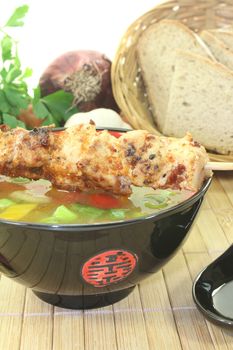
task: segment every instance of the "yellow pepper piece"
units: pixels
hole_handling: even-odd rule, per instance
[[[25,216],[37,206],[39,204],[33,203],[29,203],[31,204],[16,204],[9,207],[7,209],[0,213],[0,217],[1,219],[12,220],[18,220],[24,217]]]

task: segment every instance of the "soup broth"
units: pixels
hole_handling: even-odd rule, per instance
[[[92,192],[70,192],[57,189],[48,181],[43,179],[35,181],[24,178],[13,178],[2,176],[0,178],[0,219],[27,222],[46,224],[87,224],[126,220],[154,213],[175,205],[185,200],[194,194],[190,191],[168,190],[156,190],[146,187],[132,187],[132,193],[130,197],[120,196],[116,196],[108,193]]]

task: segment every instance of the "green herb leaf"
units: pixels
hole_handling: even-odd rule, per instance
[[[62,90],[60,90],[49,95],[45,96],[42,100],[45,104],[49,110],[52,116],[60,123],[66,121],[72,115],[78,112],[78,110],[75,106],[71,108],[73,100],[73,95],[69,93]]]
[[[0,112],[5,113],[9,112],[10,108],[10,105],[6,98],[5,94],[3,90],[0,90]]]
[[[8,114],[15,116],[17,119],[17,117],[20,113],[20,108],[15,106],[11,106],[9,111]]]
[[[39,86],[34,91],[34,97],[29,96],[27,84],[24,80],[32,75],[32,71],[30,68],[22,69],[20,58],[18,52],[17,41],[6,32],[8,27],[19,27],[24,25],[24,18],[29,8],[28,4],[23,6],[17,7],[4,26],[0,31],[0,54],[2,58],[2,66],[0,72],[0,121],[5,123],[12,127],[20,126],[25,127],[25,124],[17,119],[21,111],[27,109],[30,103],[32,104],[35,115],[39,118],[43,119],[43,125],[49,125],[62,126],[71,115],[78,112],[77,108],[72,106],[73,100],[73,95],[62,90],[49,95],[42,99]]]
[[[60,123],[54,118],[53,117],[50,112],[44,121],[43,120],[42,126],[46,126],[53,125],[53,124],[57,127],[61,126],[60,125]]]
[[[21,80],[25,78],[28,78],[32,76],[33,70],[31,68],[27,67],[26,68],[23,73],[21,77],[20,78]]]
[[[22,20],[25,16],[28,11],[29,7],[28,5],[24,5],[17,8],[16,9],[5,25],[5,27],[14,27],[23,26],[24,22]]]
[[[78,113],[78,108],[75,106],[68,108],[65,112],[63,118],[65,122],[74,114]]]
[[[11,87],[15,90],[16,90],[22,94],[23,95],[28,95],[27,88],[28,90],[27,85],[24,81],[18,80],[20,81],[14,82],[11,83]],[[28,98],[31,99],[31,97]]]
[[[29,8],[28,4],[23,6],[17,7],[4,26],[0,32],[0,51],[2,66],[0,72],[0,122],[3,122],[13,128],[18,126],[25,127],[24,123],[17,119],[22,109],[27,109],[32,100],[32,99],[28,92],[28,88],[25,79],[32,75],[32,71],[29,67],[22,70],[20,59],[18,54],[17,41],[10,35],[6,32],[6,27],[21,27],[24,23],[23,19]]]
[[[20,70],[17,66],[14,67],[10,68],[10,70],[9,70],[5,79],[8,84],[15,80],[18,77],[22,74],[21,68]]]
[[[7,75],[7,71],[5,67],[3,67],[0,72],[1,78],[2,76],[2,81],[5,81]]]
[[[15,54],[13,65],[16,67],[20,68],[21,66],[21,62],[19,57],[18,54],[17,45],[15,48],[16,53]]]
[[[46,118],[49,114],[49,111],[48,110],[40,100],[34,105],[33,106],[33,111],[38,118],[42,119]]]
[[[10,60],[12,57],[12,44],[13,46],[12,40],[9,35],[5,35],[2,40],[1,42],[2,58],[3,62],[7,61],[5,60]]]
[[[6,124],[12,128],[14,128],[18,126],[21,127],[25,128],[25,124],[21,121],[16,119],[15,116],[9,115],[11,114],[3,113],[2,120],[3,118],[3,123]]]
[[[32,103],[33,105],[33,110],[35,114],[38,118],[44,119],[42,125],[45,126],[53,124],[56,126],[60,126],[61,124],[59,120],[51,113],[51,106],[50,109],[47,102],[46,104],[47,98],[48,97],[48,101],[49,99],[53,100],[53,96],[51,99],[51,95],[54,95],[52,94],[46,97],[46,98],[41,99],[41,94],[40,87],[38,87],[34,89],[34,95]]]
[[[10,103],[13,106],[17,107],[21,109],[26,109],[28,106],[30,101],[29,100],[28,96],[25,96],[20,93],[20,92],[15,89],[12,89],[8,87],[6,87],[5,90],[5,94],[7,99]]]
[[[33,89],[33,93],[34,93],[32,104],[33,102],[33,106],[39,102],[41,97],[41,91],[39,86],[37,86],[37,87]]]

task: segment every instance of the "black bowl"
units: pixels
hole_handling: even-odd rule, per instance
[[[0,220],[0,271],[13,280],[31,288],[38,297],[51,304],[62,307],[76,309],[96,308],[115,303],[125,297],[132,291],[136,284],[161,268],[174,254],[187,236],[197,214],[212,179],[208,179],[194,196],[175,206],[153,215],[120,222],[94,224],[90,225],[50,225],[15,222]]]

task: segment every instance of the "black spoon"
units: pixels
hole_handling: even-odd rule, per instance
[[[233,326],[233,244],[226,251],[203,270],[196,278],[193,284],[193,298],[198,308],[210,321],[225,326]]]

